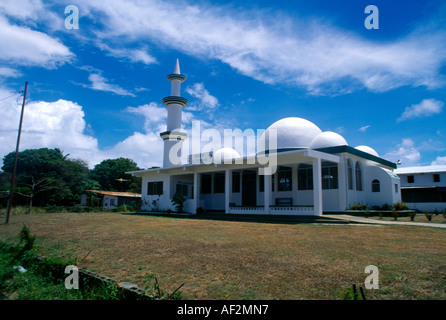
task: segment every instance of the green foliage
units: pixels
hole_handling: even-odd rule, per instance
[[[400,215],[400,214],[397,210],[393,210],[392,213],[392,217],[393,215],[394,220],[397,220]]]
[[[415,211],[411,211],[409,214],[411,222],[412,220],[413,222],[416,215],[416,212]]]
[[[19,152],[17,166],[16,186],[18,194],[15,198],[15,204],[23,204],[27,203],[32,209],[32,204],[39,206],[43,206],[48,204],[71,205],[78,201],[82,187],[81,183],[88,178],[89,171],[85,162],[78,159],[69,159],[68,155],[64,155],[60,149],[54,149],[43,148],[39,149],[29,149]],[[3,158],[3,172],[0,176],[10,176],[13,170],[15,156],[15,152],[11,152]],[[5,187],[5,179],[0,179],[0,181]]]
[[[348,288],[343,292],[340,295],[342,300],[367,300],[367,298],[366,298],[362,288],[360,286],[360,293],[358,293],[355,285],[354,284],[352,288]]]
[[[381,210],[388,211],[392,208],[391,207],[389,204],[386,203],[381,206]]]
[[[106,283],[90,280],[92,278],[79,276],[79,289],[73,289],[69,290],[65,288],[65,279],[67,275],[64,271],[67,265],[73,265],[74,261],[65,260],[53,257],[42,259],[37,258],[32,249],[35,238],[31,235],[28,227],[24,226],[19,233],[20,243],[25,243],[16,247],[8,245],[0,241],[0,291],[8,295],[12,295],[14,300],[112,300],[125,299],[123,292],[115,283]],[[22,271],[19,270],[18,266],[22,267]]]
[[[432,221],[432,218],[434,214],[433,212],[430,212],[426,210],[425,212],[424,210],[424,213],[428,221]]]
[[[365,210],[367,209],[367,205],[363,204],[359,204],[353,203],[354,204],[350,206],[349,209],[352,210]]]
[[[102,190],[113,191],[123,191],[139,193],[141,189],[140,178],[130,176],[130,175],[125,172],[141,170],[133,160],[121,157],[117,159],[107,159],[96,165],[91,171],[90,178],[98,182]]]
[[[144,277],[143,281],[147,283],[144,287],[144,291],[149,295],[155,298],[155,299],[170,300],[181,300],[182,298],[182,294],[179,290],[185,283],[181,284],[178,288],[171,293],[169,294],[163,291],[161,288],[157,278],[153,273],[149,273]]]
[[[80,203],[81,196],[91,190],[122,191],[141,193],[141,178],[129,176],[126,172],[140,170],[133,160],[125,158],[112,159],[104,160],[90,171],[86,162],[79,159],[71,159],[59,149],[39,148],[41,149],[28,149],[18,153],[17,171],[15,189],[12,207],[27,205],[31,214],[33,206],[48,207],[48,212],[62,212],[62,207],[73,207]],[[10,186],[15,157],[15,152],[11,152],[3,158],[2,172],[0,172],[0,207],[5,207],[7,202],[7,192]],[[90,205],[100,206],[100,196],[91,195]],[[63,211],[71,211],[66,209]]]
[[[406,204],[402,202],[397,202],[392,205],[392,210],[398,211],[409,210],[409,206]]]
[[[171,201],[175,206],[178,212],[181,213],[183,212],[185,197],[180,193],[175,193]]]

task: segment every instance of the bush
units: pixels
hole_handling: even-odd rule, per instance
[[[425,212],[424,210],[424,213],[428,221],[432,221],[432,216],[433,218],[434,213],[430,212],[426,210]]]
[[[354,204],[350,206],[349,209],[352,210],[365,210],[367,209],[367,205],[363,204],[359,204],[353,203]]]
[[[390,205],[386,203],[387,204],[383,204],[381,207],[382,210],[389,211],[391,209]]]
[[[406,204],[402,202],[397,202],[392,205],[392,210],[398,211],[409,210],[409,206]]]
[[[416,213],[417,212],[413,211],[409,213],[410,218],[411,222],[412,220],[413,222],[416,215]]]
[[[399,212],[397,210],[393,210],[392,213],[392,217],[393,215],[394,220],[398,220],[397,219],[399,216]]]

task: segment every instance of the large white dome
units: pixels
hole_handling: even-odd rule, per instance
[[[379,157],[378,153],[372,148],[368,146],[362,145],[355,147],[355,149],[371,154],[377,157]]]
[[[279,120],[268,127],[260,139],[257,146],[257,153],[264,152],[266,147],[267,150],[272,150],[276,149],[280,151],[290,150],[302,148],[308,148],[315,137],[322,132],[315,124],[305,119],[297,117],[289,117]],[[275,134],[273,130],[277,133],[277,148],[273,148],[270,142],[271,133]]]
[[[240,158],[240,154],[234,149],[229,147],[225,147],[218,150],[213,154],[213,162],[216,164],[220,164],[235,159]]]
[[[347,141],[340,135],[337,133],[329,131],[325,131],[317,135],[312,141],[310,145],[311,150],[312,149],[316,149],[329,147],[340,146],[348,145]]]

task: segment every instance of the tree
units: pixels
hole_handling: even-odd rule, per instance
[[[140,192],[141,187],[140,178],[133,177],[125,172],[141,170],[133,160],[123,157],[116,159],[107,159],[96,165],[91,171],[90,177],[101,185],[102,190],[113,191],[117,191]]]
[[[39,193],[53,189],[58,189],[55,185],[55,180],[51,178],[42,178],[36,181],[35,181],[33,176],[31,176],[31,179],[32,183],[30,184],[26,184],[26,187],[18,188],[17,191],[18,194],[26,197],[29,198],[29,211],[30,215],[32,213],[33,201],[34,197]]]
[[[42,148],[40,149],[28,149],[18,153],[18,157],[16,181],[18,190],[24,198],[29,199],[32,194],[32,202],[38,205],[56,204],[61,205],[71,205],[78,202],[82,189],[82,182],[88,179],[89,172],[88,167],[84,161],[77,159],[70,159],[59,149],[54,149]],[[4,157],[2,170],[6,176],[12,173],[14,164],[15,152],[11,152]],[[51,181],[51,187],[47,184]],[[46,188],[40,188],[45,184]]]

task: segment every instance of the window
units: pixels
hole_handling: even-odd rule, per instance
[[[188,191],[189,184],[184,183],[180,182],[176,184],[176,193],[180,194],[186,197],[188,197],[189,196]]]
[[[225,191],[225,174],[223,173],[215,173],[214,178],[214,193],[224,193]]]
[[[398,185],[398,184],[395,184],[395,193],[398,193],[398,188],[399,190]]]
[[[113,207],[115,206],[115,199],[110,199],[110,206]]]
[[[433,182],[440,182],[440,175],[438,174],[433,174]]]
[[[298,168],[298,190],[312,190],[313,188],[313,170],[312,165],[306,164],[300,164]]]
[[[212,190],[212,176],[209,174],[203,174],[201,177],[201,188],[202,194],[210,194]]]
[[[279,167],[278,172],[278,191],[291,191],[292,189],[292,169],[289,167]]]
[[[348,188],[349,190],[353,190],[353,172],[352,163],[350,159],[348,159],[347,162],[347,172],[348,184]]]
[[[232,172],[232,192],[235,193],[239,193],[240,191],[240,172]]]
[[[147,194],[150,195],[162,195],[163,193],[163,182],[161,181],[157,181],[159,182],[149,182],[148,185],[148,189]]]
[[[361,191],[363,190],[362,181],[362,171],[361,166],[359,162],[357,162],[355,166],[355,175],[356,189],[357,191]]]
[[[321,168],[322,180],[322,189],[338,189],[338,167],[336,163],[328,162],[322,162]]]
[[[380,192],[380,181],[376,179],[372,181],[372,192]]]

